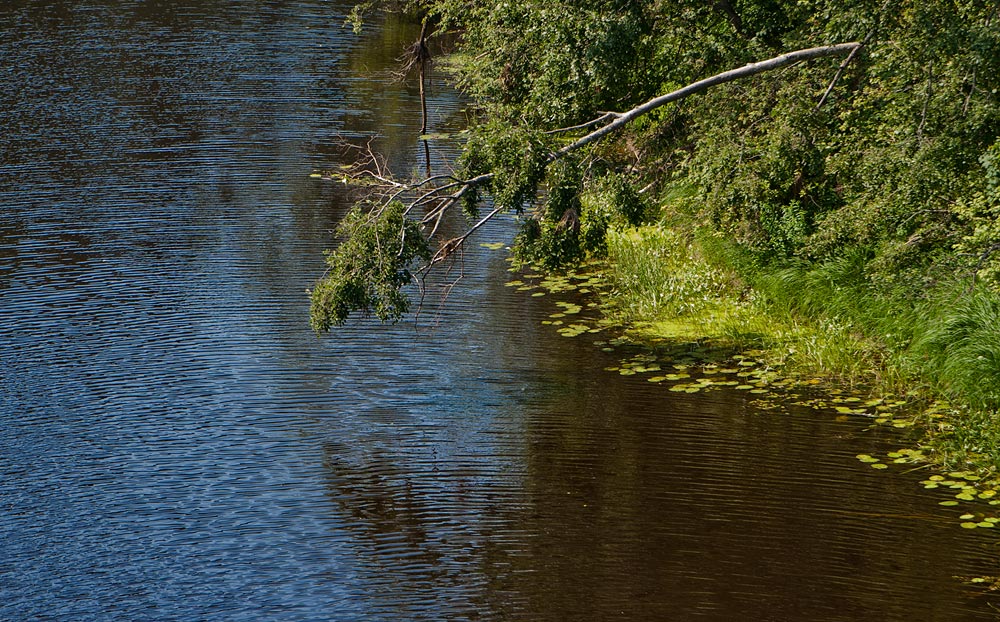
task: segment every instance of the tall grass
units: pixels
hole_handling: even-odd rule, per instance
[[[946,422],[936,421],[932,443],[945,463],[970,462],[984,469],[1000,473],[1000,294],[958,279],[940,284],[916,298],[881,291],[865,277],[867,255],[860,249],[823,263],[794,262],[779,266],[760,266],[717,238],[685,235],[664,227],[647,227],[637,231],[613,233],[609,239],[612,314],[654,335],[658,330],[725,342],[735,348],[760,348],[791,373],[820,375],[846,382],[863,383],[876,391],[917,396],[927,403],[946,400],[950,406]]]
[[[637,230],[611,232],[608,237],[608,253],[612,261],[613,303],[610,310],[622,323],[633,324],[669,320],[691,322],[708,331],[711,319],[725,299],[726,284],[724,274],[696,257],[691,240],[670,229],[658,227],[647,227]]]

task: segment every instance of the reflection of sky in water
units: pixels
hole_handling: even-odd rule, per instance
[[[308,177],[313,167],[333,165],[324,145],[344,125],[344,107],[366,106],[341,89],[347,33],[327,2],[295,2],[272,6],[194,7],[167,25],[155,11],[133,22],[127,7],[98,3],[56,11],[13,2],[0,11],[5,33],[4,54],[15,67],[0,87],[15,109],[1,112],[6,138],[0,149],[0,279],[0,405],[6,430],[0,445],[0,493],[7,511],[1,520],[0,618],[23,619],[45,614],[64,619],[312,619],[346,601],[348,617],[364,616],[366,587],[353,569],[358,553],[330,509],[319,446],[303,440],[309,416],[340,411],[346,397],[328,382],[338,363],[307,328],[305,288],[322,272],[322,256],[341,205],[338,190]],[[417,154],[414,127],[407,139],[407,150]],[[416,105],[387,89],[400,107]]]

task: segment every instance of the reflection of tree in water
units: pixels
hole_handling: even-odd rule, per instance
[[[479,569],[496,520],[495,505],[486,497],[490,487],[477,487],[471,469],[466,475],[452,465],[441,470],[436,465],[437,457],[430,446],[425,456],[403,456],[373,444],[361,450],[337,443],[328,443],[324,449],[324,461],[327,471],[329,496],[343,516],[343,527],[360,546],[360,559],[366,583],[371,585],[372,605],[377,612],[417,615],[425,611],[428,619],[476,617],[481,610],[487,578]]]

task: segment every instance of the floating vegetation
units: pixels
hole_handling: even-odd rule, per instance
[[[625,376],[646,376],[645,381],[665,388],[674,394],[693,394],[725,388],[747,393],[747,403],[761,410],[787,410],[787,404],[828,412],[839,420],[865,418],[877,426],[904,429],[914,426],[918,418],[934,420],[943,417],[950,405],[938,401],[919,410],[910,401],[889,396],[871,397],[847,392],[840,387],[822,388],[823,380],[782,374],[765,352],[758,350],[734,351],[730,346],[714,344],[681,336],[652,342],[635,343],[627,334],[594,340],[592,344],[606,354],[624,353],[616,364],[605,367],[605,371]],[[561,336],[572,337],[597,333],[620,325],[615,320],[604,316],[599,304],[579,299],[605,287],[602,275],[583,272],[549,275],[531,272],[504,284],[537,298],[552,295],[554,309],[541,324],[554,327]],[[977,503],[984,509],[999,505],[1000,481],[985,482],[979,473],[968,471],[952,471],[945,474],[932,474],[920,483],[926,489],[947,491],[951,497],[937,502],[942,507],[971,506],[957,518],[962,529],[996,529],[1000,518],[970,508]],[[920,448],[903,448],[877,455],[862,453],[855,456],[858,461],[875,470],[887,470],[894,465],[912,465],[909,470],[930,467],[933,458]],[[990,577],[971,580],[996,585]]]

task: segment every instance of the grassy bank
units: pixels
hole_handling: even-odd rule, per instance
[[[608,243],[611,289],[605,303],[608,313],[642,341],[699,340],[740,350],[762,350],[768,363],[790,376],[817,377],[871,394],[903,396],[912,403],[917,424],[923,431],[924,453],[947,469],[975,470],[985,479],[998,479],[1000,467],[1000,296],[973,283],[956,280],[934,286],[921,299],[908,299],[875,290],[864,276],[865,257],[858,254],[821,264],[755,265],[718,239],[687,229],[654,226],[612,233]]]

